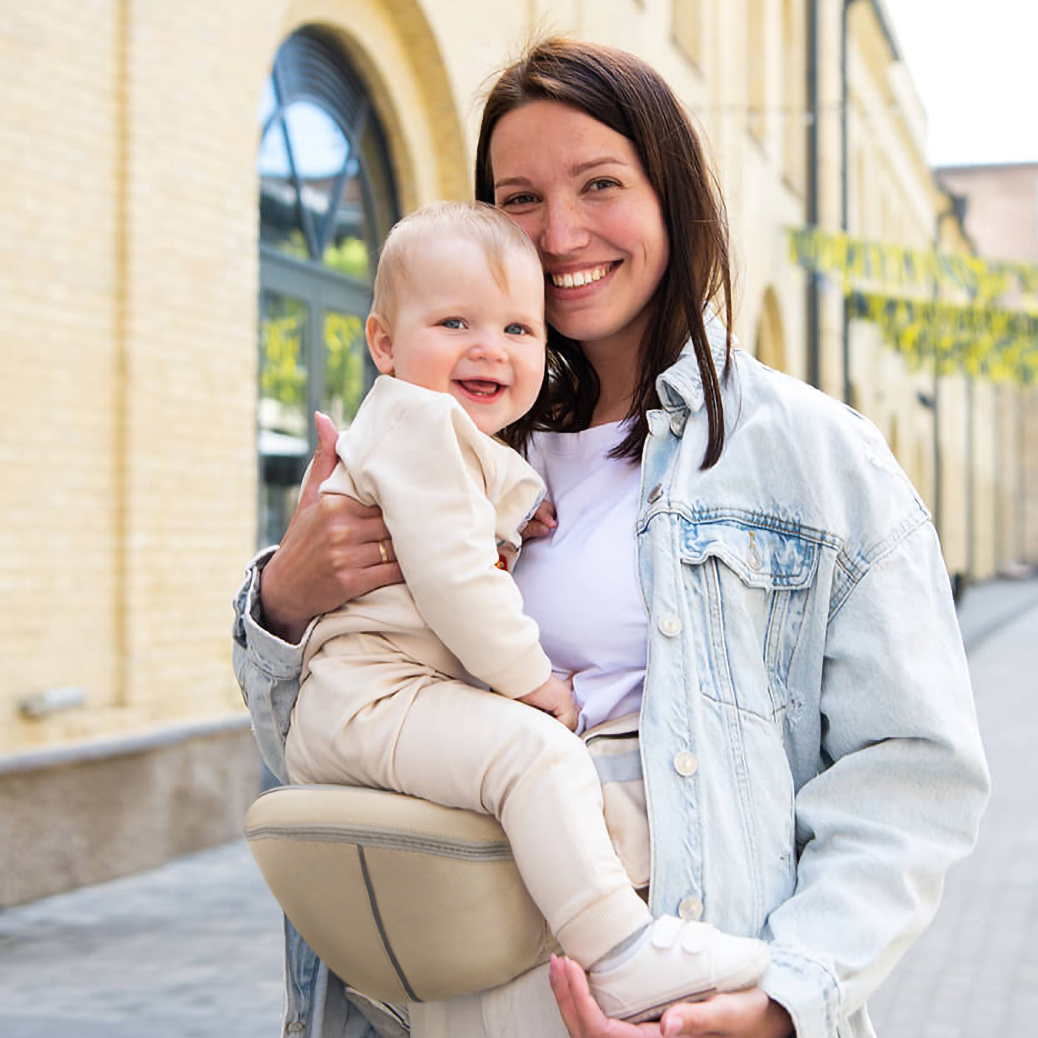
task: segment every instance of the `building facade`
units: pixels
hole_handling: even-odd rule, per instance
[[[864,321],[844,322],[844,294],[837,280],[806,272],[789,257],[788,230],[808,224],[916,248],[970,248],[923,158],[923,117],[879,0],[529,0],[508,6],[456,0],[186,0],[174,5],[148,0],[0,0],[0,52],[9,71],[0,123],[2,346],[0,353],[0,510],[4,551],[0,553],[0,847],[23,847],[17,870],[1,862],[0,905],[130,870],[235,834],[260,775],[229,659],[229,602],[251,553],[280,534],[313,439],[307,416],[318,406],[347,421],[369,379],[361,335],[379,243],[394,218],[436,198],[468,198],[481,95],[492,75],[538,33],[557,31],[634,50],[660,70],[706,131],[728,201],[738,274],[735,332],[746,350],[857,405],[878,424],[940,520],[950,570],[982,578],[1020,552],[1013,507],[989,508],[993,495],[1016,502],[1016,467],[1006,460],[1005,390],[913,368]],[[63,839],[39,837],[41,812]],[[974,434],[960,436],[967,408]]]
[[[936,172],[939,180],[948,191],[962,199],[964,230],[980,256],[1038,265],[1038,162],[939,168]],[[1004,400],[1004,427],[998,464],[1003,469],[1017,470],[1016,487],[1004,487],[995,501],[999,512],[995,525],[1003,550],[999,555],[1032,563],[1038,559],[1038,390],[1033,386]]]

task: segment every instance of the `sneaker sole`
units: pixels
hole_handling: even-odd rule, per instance
[[[698,992],[687,993],[621,1018],[625,1023],[636,1024],[647,1022],[651,1022],[659,1020],[665,1010],[671,1006],[680,1003],[693,1003],[706,1000],[719,992],[715,986]]]
[[[642,1007],[620,1018],[628,1023],[634,1024],[658,1020],[666,1009],[675,1004],[686,1002],[693,1003],[705,1000],[717,994],[743,990],[754,986],[766,971],[770,963],[770,954],[766,946],[762,946],[761,951],[753,958],[744,963],[740,969],[712,987],[692,992],[682,992],[672,997],[648,1007]]]

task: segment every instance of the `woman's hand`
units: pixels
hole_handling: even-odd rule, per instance
[[[551,985],[563,1019],[571,1038],[656,1038],[682,1035],[725,1038],[791,1038],[794,1034],[792,1022],[787,1012],[758,988],[720,995],[699,1003],[681,1003],[670,1007],[658,1023],[633,1025],[606,1017],[591,996],[586,976],[578,964],[566,958],[553,956],[549,974]]]
[[[335,424],[325,414],[315,414],[319,445],[295,512],[277,551],[262,570],[260,595],[265,623],[271,632],[292,643],[298,642],[312,618],[379,587],[403,581],[379,507],[367,507],[351,498],[336,494],[318,495],[319,486],[332,472],[337,464]]]

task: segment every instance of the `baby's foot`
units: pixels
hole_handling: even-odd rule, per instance
[[[685,922],[670,915],[656,920],[632,946],[593,967],[589,975],[590,991],[606,1016],[636,1022],[658,1018],[668,1006],[677,1002],[698,1001],[720,992],[740,990],[753,986],[767,970],[770,960],[767,945],[760,940],[730,936],[703,922]]]

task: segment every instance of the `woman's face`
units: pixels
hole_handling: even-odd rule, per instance
[[[586,344],[607,342],[636,349],[650,316],[649,304],[669,261],[669,242],[660,204],[630,140],[576,108],[554,102],[536,100],[508,113],[495,125],[490,144],[495,203],[522,228],[536,244],[547,276],[547,320],[563,335]]]

